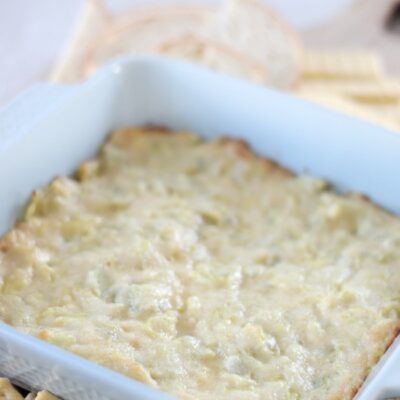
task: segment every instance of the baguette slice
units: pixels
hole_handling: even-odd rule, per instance
[[[270,84],[276,87],[286,89],[294,86],[300,75],[302,60],[302,48],[299,39],[293,31],[282,22],[280,18],[276,15],[259,0],[226,0],[219,14],[218,32],[216,38],[220,40],[254,61],[265,65],[270,75]]]
[[[120,20],[116,19],[114,24],[100,37],[88,54],[84,69],[86,73],[90,72],[110,59],[121,55],[142,53],[153,53],[163,42],[172,41],[188,34],[204,34],[209,28],[213,15],[210,9],[205,7],[181,6],[182,7],[162,8],[158,8],[138,11],[129,18],[125,18]]]
[[[223,72],[284,89],[290,88],[299,77],[302,50],[296,35],[267,8],[256,0],[227,0],[220,9],[197,6],[186,6],[143,8],[121,15],[110,15],[101,4],[99,0],[89,0],[82,22],[62,62],[53,75],[54,80],[61,82],[70,82],[83,77],[111,59],[122,55],[160,52],[162,54],[186,58]]]
[[[206,39],[193,34],[189,34],[163,43],[154,51],[157,53],[176,58],[181,58],[197,64],[201,64],[213,70],[242,78],[251,80],[255,82],[264,84],[268,83],[268,75],[264,66],[243,57],[237,52],[229,47],[215,41]]]

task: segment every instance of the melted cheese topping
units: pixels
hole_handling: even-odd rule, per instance
[[[0,255],[0,318],[10,325],[183,399],[222,399],[237,400],[350,398],[393,338],[399,320],[400,290],[400,221],[357,196],[342,197],[328,190],[323,182],[305,177],[294,177],[270,163],[253,155],[239,142],[221,140],[207,143],[188,133],[164,134],[156,131],[124,130],[114,134],[96,159],[85,164],[79,169],[80,182],[62,177],[34,195],[24,220],[2,240]]]

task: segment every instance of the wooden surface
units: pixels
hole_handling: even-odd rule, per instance
[[[303,31],[302,35],[307,45],[315,47],[354,48],[360,48],[373,50],[383,55],[388,72],[393,75],[400,75],[400,0],[357,0],[341,14],[340,14],[322,26]],[[388,22],[397,5],[398,19],[392,18],[390,25]]]

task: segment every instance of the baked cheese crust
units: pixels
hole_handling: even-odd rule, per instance
[[[34,193],[24,219],[0,241],[0,319],[21,331],[33,335],[182,399],[276,400],[293,399],[350,399],[398,332],[400,305],[400,220],[356,195],[340,196],[329,190],[323,181],[306,177],[295,177],[272,163],[251,153],[242,142],[227,139],[205,142],[189,132],[167,134],[158,129],[126,129],[115,132],[104,146],[97,158],[82,165],[77,174],[78,179],[58,178],[48,186]]]

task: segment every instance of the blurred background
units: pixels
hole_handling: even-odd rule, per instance
[[[8,1],[2,0],[0,6],[0,104],[3,104],[18,92],[37,79],[46,77],[55,61],[60,55],[78,20],[84,0],[37,0],[33,1],[19,0]],[[383,0],[264,0],[274,8],[300,33],[306,44],[321,46],[362,46],[382,53],[386,58],[385,62],[389,73],[400,75],[400,2]],[[136,5],[167,4],[166,0],[103,0],[109,9],[119,11]],[[196,3],[215,3],[211,0],[204,0]],[[398,8],[396,15],[396,3]]]

